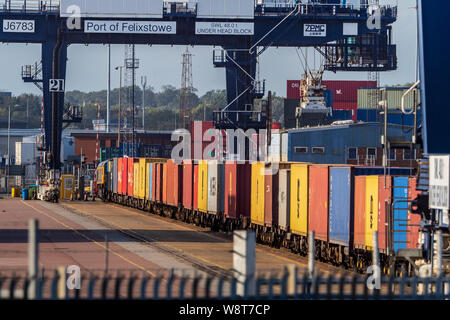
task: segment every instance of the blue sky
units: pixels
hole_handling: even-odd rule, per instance
[[[106,89],[106,74],[107,66],[106,61],[107,47],[100,45],[73,45],[68,48],[68,59],[66,90],[96,91]],[[399,68],[395,71],[381,73],[381,84],[386,85],[411,82],[415,79],[416,10],[412,8],[417,0],[398,0],[399,12],[398,20],[393,26],[394,41],[397,45],[398,62]],[[137,46],[137,56],[140,60],[141,66],[137,73],[138,84],[142,75],[147,75],[148,84],[158,90],[164,85],[170,84],[179,88],[181,81],[181,56],[186,47],[179,46]],[[0,90],[12,91],[14,95],[22,93],[41,93],[34,85],[23,83],[20,77],[21,65],[30,64],[40,59],[40,46],[31,44],[0,44]],[[266,79],[266,88],[273,91],[282,96],[286,95],[286,80],[300,78],[302,71],[300,62],[294,48],[271,48],[261,56],[260,79]],[[224,69],[215,69],[212,64],[212,47],[195,47],[189,49],[193,54],[193,77],[194,85],[201,95],[209,90],[225,88],[225,74]],[[113,88],[119,86],[119,74],[113,67],[123,64],[124,45],[113,45],[112,50],[112,75],[111,82]],[[367,80],[367,73],[342,72],[335,74],[327,72],[324,77],[330,80]],[[397,2],[387,0],[382,2]]]

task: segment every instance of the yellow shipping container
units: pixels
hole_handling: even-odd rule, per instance
[[[290,208],[290,226],[292,233],[300,235],[307,236],[308,232],[308,209],[309,179],[309,166],[306,164],[291,164],[291,170],[290,197],[291,201]]]
[[[138,198],[139,196],[139,161],[135,161],[133,164],[133,196],[134,198]]]
[[[148,182],[147,171],[148,173],[147,168],[149,161],[149,159],[144,158],[140,158],[139,161],[139,183],[138,181],[139,187],[138,198],[141,199],[145,199],[146,197],[146,192],[147,188],[146,187]]]
[[[60,199],[70,199],[70,198],[74,192],[74,183],[75,179],[74,175],[61,175],[60,197]]]
[[[373,245],[373,232],[378,230],[378,214],[379,210],[378,195],[379,184],[378,180],[378,176],[366,176],[366,188],[365,211],[365,245],[368,250],[372,249]]]
[[[256,162],[252,164],[251,171],[251,221],[252,223],[264,226],[264,212],[265,190],[264,186],[265,182],[265,177],[264,173],[265,169],[265,164],[262,162]]]
[[[208,162],[205,160],[201,160],[200,162],[199,160],[198,171],[199,180],[198,185],[198,210],[203,212],[207,212],[207,197],[208,191],[207,187],[208,183]]]

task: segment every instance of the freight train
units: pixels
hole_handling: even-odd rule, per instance
[[[230,231],[238,229],[253,229],[256,233],[257,241],[279,248],[284,247],[305,256],[308,251],[308,231],[315,231],[316,259],[363,273],[372,262],[373,231],[378,231],[378,245],[380,252],[380,261],[383,272],[388,273],[408,266],[407,262],[397,259],[396,252],[403,248],[417,248],[419,240],[419,226],[420,216],[412,213],[408,205],[417,196],[416,181],[410,169],[353,166],[349,165],[324,165],[291,162],[279,163],[275,171],[270,163],[258,162],[253,163],[221,162],[214,160],[189,160],[177,165],[172,159],[130,158],[125,157],[112,159],[101,163],[97,169],[97,194],[105,201],[120,204],[217,230]]]

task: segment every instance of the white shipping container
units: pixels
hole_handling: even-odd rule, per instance
[[[224,187],[225,183],[224,178],[225,172],[225,168],[223,163],[217,163],[219,162],[214,160],[208,162],[208,185],[207,208],[208,212],[216,214],[224,211]]]
[[[279,207],[279,225],[281,229],[285,230],[289,230],[290,220],[290,169],[280,169],[279,174],[279,193],[278,197]]]
[[[60,17],[68,17],[73,15],[76,8],[82,17],[115,18],[162,18],[163,10],[163,0],[60,0]]]
[[[35,163],[36,153],[36,144],[34,143],[30,143],[16,142],[16,148],[15,153],[16,151],[15,158],[16,156],[15,164],[18,165],[27,165]]]
[[[222,18],[245,19],[254,19],[254,0],[198,0],[197,13],[197,18]]]

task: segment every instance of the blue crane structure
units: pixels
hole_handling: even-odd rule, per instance
[[[64,94],[63,90],[50,91],[51,87],[57,85],[53,81],[66,78],[67,50],[71,44],[132,44],[214,46],[223,48],[213,52],[213,65],[226,68],[227,108],[215,114],[215,128],[266,128],[265,112],[252,109],[254,99],[263,97],[265,93],[264,83],[255,79],[257,57],[270,47],[315,47],[325,58],[325,69],[333,71],[387,71],[397,69],[396,47],[392,42],[392,24],[397,19],[397,7],[383,6],[374,11],[365,0],[361,0],[361,5],[351,6],[340,0],[319,0],[306,3],[277,5],[260,1],[255,2],[253,19],[207,19],[197,17],[196,6],[188,8],[174,1],[163,3],[162,18],[151,19],[133,18],[123,18],[119,20],[133,26],[136,22],[145,23],[156,23],[169,22],[176,28],[169,34],[127,32],[87,32],[87,19],[100,28],[118,20],[113,18],[82,18],[77,22],[70,17],[62,16],[59,1],[4,0],[0,5],[0,41],[4,43],[40,43],[42,47],[41,62],[23,67],[22,76],[25,81],[34,83],[42,88],[44,104],[45,148],[51,155],[50,168],[59,169],[60,143],[63,119]],[[250,24],[251,33],[205,34],[197,31],[197,23],[201,22],[220,22],[225,28],[242,23]],[[29,29],[26,24],[31,22]]]

